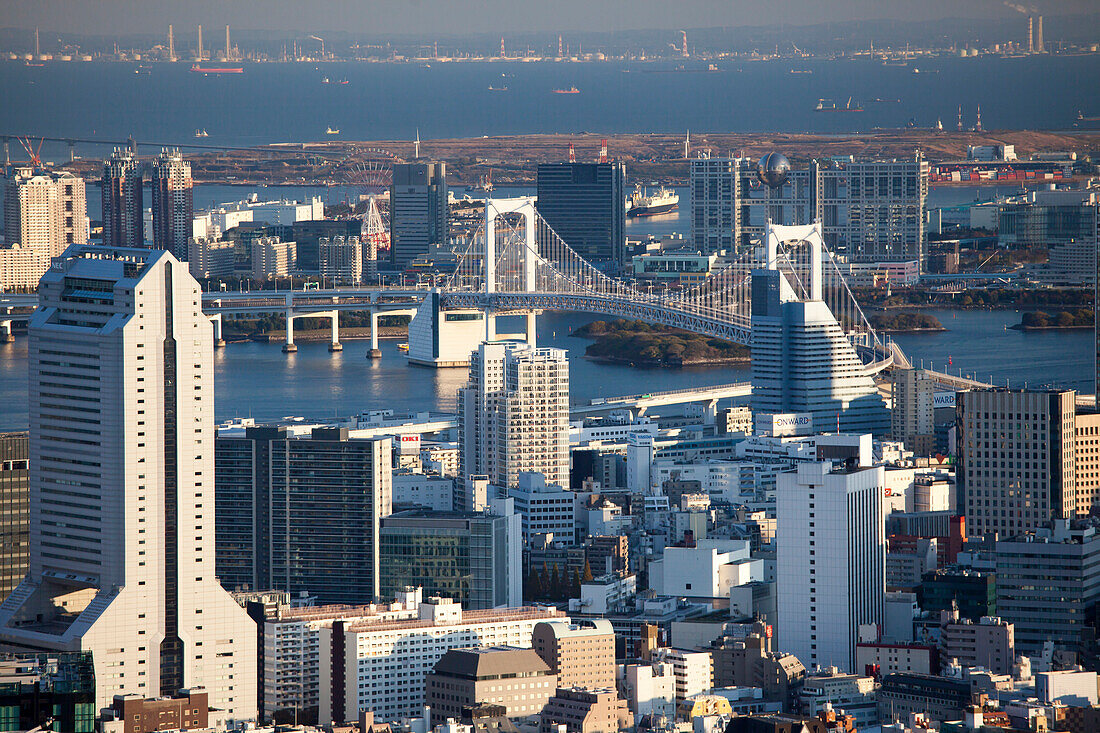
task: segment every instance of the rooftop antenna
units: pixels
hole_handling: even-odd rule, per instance
[[[414,159],[419,159],[420,155],[420,141],[418,127],[416,133],[416,138],[414,144]]]
[[[607,140],[603,139],[601,142],[601,147],[598,162],[602,164],[608,162],[608,155]]]
[[[684,143],[684,159],[688,159],[690,155],[690,131],[689,128],[686,132]]]
[[[576,163],[574,144],[570,142],[569,146],[568,157],[568,161],[571,165]]]

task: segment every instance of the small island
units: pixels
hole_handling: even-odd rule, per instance
[[[1023,330],[1089,329],[1094,327],[1094,310],[1086,308],[1074,310],[1065,310],[1054,314],[1050,314],[1043,311],[1038,311],[1023,313],[1020,324],[1012,326],[1013,329]]]
[[[924,313],[904,312],[890,313],[873,314],[869,319],[872,327],[878,332],[887,333],[902,333],[938,331],[943,331],[947,330],[936,317]]]
[[[748,347],[720,339],[708,337],[678,329],[653,325],[644,322],[619,319],[610,322],[596,321],[575,330],[572,335],[596,340],[586,348],[585,355],[595,360],[643,366],[681,366],[746,364],[751,360]]]

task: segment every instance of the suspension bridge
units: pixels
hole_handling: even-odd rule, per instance
[[[284,313],[290,325],[295,318],[322,317],[333,319],[333,344],[338,345],[337,326],[339,311],[370,311],[374,326],[380,313],[413,313],[430,293],[438,293],[443,308],[474,308],[490,313],[532,313],[544,310],[587,312],[640,320],[747,345],[752,344],[752,274],[754,270],[779,270],[797,299],[824,301],[863,361],[865,373],[874,375],[892,366],[912,366],[898,346],[876,333],[847,284],[838,263],[823,241],[820,224],[790,226],[768,225],[759,244],[726,261],[699,284],[689,288],[656,292],[612,275],[584,259],[566,243],[538,213],[533,197],[486,200],[484,224],[458,248],[458,264],[438,288],[344,287],[324,290],[233,292],[204,293],[202,309],[212,317],[219,340],[221,314]],[[36,295],[0,295],[0,328],[10,334],[10,321],[27,319],[27,310],[37,304]],[[934,372],[946,384],[968,387],[988,386],[985,382]],[[372,328],[372,349],[377,350],[376,329]],[[288,345],[293,346],[293,328],[288,329]]]

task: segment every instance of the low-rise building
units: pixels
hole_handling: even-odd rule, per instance
[[[545,662],[533,649],[508,646],[493,646],[450,650],[440,658],[426,678],[425,704],[432,710],[433,715],[460,718],[464,709],[483,704],[492,704],[504,707],[506,717],[522,717],[541,713],[548,700],[557,691],[556,677]]]
[[[713,661],[709,651],[697,651],[675,648],[660,648],[653,651],[652,656],[655,661],[671,663],[675,682],[676,699],[681,702],[693,696],[709,692],[713,686]]]
[[[1014,626],[996,617],[983,617],[976,622],[961,617],[957,609],[941,611],[939,646],[941,658],[945,660],[956,660],[961,667],[982,667],[996,674],[1012,674],[1015,659]]]
[[[279,237],[269,236],[255,238],[251,244],[251,278],[261,281],[278,277],[289,277],[296,269],[296,257],[297,251],[295,242],[282,242]]]
[[[444,476],[407,470],[394,470],[392,476],[392,500],[394,505],[405,506],[414,505],[441,512],[454,512],[454,479]]]
[[[214,237],[191,238],[188,247],[188,259],[187,266],[192,277],[200,280],[208,278],[229,278],[233,277],[236,265],[236,243],[232,241],[224,241]]]
[[[874,725],[879,719],[876,703],[875,686],[875,678],[868,676],[841,673],[836,667],[826,667],[821,674],[809,675],[805,678],[799,697],[801,712],[805,715],[814,715],[825,710],[830,705],[854,717],[859,727]]]
[[[939,670],[939,654],[935,646],[920,644],[895,644],[880,642],[863,642],[856,645],[856,668],[865,674],[876,678],[900,672],[912,672],[922,674],[937,674]]]
[[[878,692],[878,716],[881,721],[906,720],[911,713],[923,713],[934,721],[956,720],[962,717],[971,700],[970,684],[964,681],[942,677],[909,673],[899,673],[885,676],[882,680]]]
[[[541,714],[540,733],[559,733],[564,725],[564,733],[615,733],[632,728],[634,724],[634,717],[627,706],[627,702],[619,697],[614,687],[597,689],[559,688],[554,696],[549,699]]]
[[[122,724],[120,733],[155,733],[159,731],[172,730],[183,731],[209,728],[210,710],[207,692],[202,688],[182,690],[175,696],[149,699],[139,695],[115,695],[112,707],[113,713]]]
[[[671,718],[675,713],[676,703],[676,680],[671,662],[654,661],[646,664],[627,664],[622,667],[621,686],[631,711],[637,720],[646,715],[663,715]]]
[[[603,619],[581,620],[571,623],[569,619],[554,619],[540,622],[534,626],[530,644],[556,675],[559,687],[592,689],[614,687],[616,683],[616,666],[615,632],[610,621]]]

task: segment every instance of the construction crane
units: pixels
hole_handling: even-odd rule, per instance
[[[30,139],[26,137],[22,138],[16,138],[28,155],[32,167],[36,168],[40,168],[42,164],[39,153],[45,138],[40,139],[37,147],[33,147]]]

